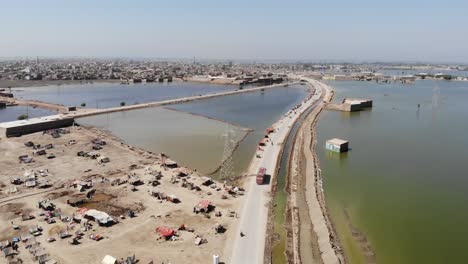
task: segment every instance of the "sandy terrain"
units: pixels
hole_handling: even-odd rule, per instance
[[[16,138],[0,139],[0,217],[0,241],[9,240],[16,236],[25,236],[28,232],[28,227],[38,225],[43,228],[42,235],[35,237],[49,257],[61,263],[99,263],[108,254],[120,259],[135,254],[140,263],[147,263],[152,260],[156,263],[195,263],[210,262],[213,254],[219,254],[221,262],[227,258],[223,253],[227,241],[236,235],[233,227],[239,219],[229,216],[229,211],[237,211],[240,203],[239,195],[230,195],[223,187],[223,183],[216,183],[216,188],[202,185],[205,179],[190,171],[187,177],[175,177],[181,168],[166,168],[161,166],[162,160],[160,156],[124,145],[102,132],[78,127],[73,127],[68,134],[64,134],[59,138],[53,138],[50,134],[37,133]],[[84,199],[84,207],[100,210],[107,213],[120,223],[105,228],[91,220],[92,228],[84,233],[79,245],[70,245],[71,238],[62,239],[58,238],[58,230],[67,231],[72,234],[83,228],[84,219],[81,223],[62,222],[58,217],[54,217],[56,223],[48,224],[40,214],[42,210],[38,208],[38,202],[44,199],[50,199],[63,216],[77,215],[78,208],[67,204],[67,200],[85,196],[89,191],[80,192],[72,183],[77,180],[92,182],[95,193],[91,199]],[[48,169],[48,176],[37,176],[38,181],[47,180],[53,186],[43,189],[26,187],[24,184],[14,185],[9,181],[16,176],[23,178],[25,171]],[[110,159],[109,163],[101,164],[95,159],[76,156],[78,151],[91,151],[92,145],[91,140],[101,138],[107,142],[102,149],[95,151]],[[194,231],[177,231],[178,241],[166,241],[154,230],[161,226],[176,229],[183,224]],[[45,150],[49,153],[54,153],[57,157],[49,160],[44,156],[32,155],[33,149],[24,145],[28,140],[43,146],[52,143],[54,148]],[[204,199],[211,201],[215,208],[210,214],[195,214],[192,208]],[[127,180],[129,175],[136,175],[144,182],[133,191],[132,185],[125,183],[120,185],[111,183],[117,179]],[[158,199],[149,194],[153,189],[168,195],[174,195],[182,202],[178,203]],[[34,263],[32,256],[25,247],[25,243],[19,242],[18,257],[29,263]],[[18,156],[25,154],[31,156],[36,161],[28,164],[18,162]],[[159,170],[162,174],[158,187],[149,184]],[[183,178],[201,189],[191,190],[182,186]],[[227,229],[225,233],[217,234],[213,227],[219,223]],[[197,234],[208,241],[198,246],[193,243]],[[119,215],[126,215],[130,210],[136,212],[136,217],[121,219]],[[99,234],[105,238],[100,241],[94,241],[88,237],[92,234]],[[32,214],[36,219],[24,221],[20,218],[22,214]],[[58,240],[50,243],[45,240],[51,236]],[[19,230],[13,230],[12,222],[19,226]],[[0,257],[0,263],[6,263],[5,258]],[[69,145],[70,140],[75,140],[77,144]],[[217,211],[223,214],[219,217],[214,216]],[[9,193],[16,186],[17,193]],[[177,183],[172,183],[170,179],[177,179]]]

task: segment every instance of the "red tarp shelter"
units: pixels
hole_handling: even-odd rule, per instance
[[[211,204],[211,202],[207,200],[203,200],[199,202],[198,207],[201,208],[208,209]]]
[[[165,227],[157,227],[156,229],[156,233],[157,231],[161,236],[166,237],[170,237],[174,235],[175,233],[176,232],[172,229]]]

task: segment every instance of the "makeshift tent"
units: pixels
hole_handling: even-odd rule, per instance
[[[156,229],[156,233],[157,232],[162,236],[166,238],[172,237],[175,234],[175,230],[165,227],[157,227]]]
[[[97,222],[98,224],[103,225],[111,225],[114,223],[114,219],[107,214],[107,213],[93,209],[89,209],[91,210],[86,211],[84,215],[85,218],[91,219]]]
[[[115,264],[117,260],[117,259],[109,255],[106,255],[101,262],[103,264]]]
[[[179,166],[178,165],[177,162],[176,162],[172,160],[167,158],[168,159],[165,159],[163,164],[167,167],[171,168],[175,168]]]
[[[207,200],[203,200],[199,202],[198,207],[204,209],[208,209],[211,204],[211,202]]]
[[[10,241],[6,240],[1,242],[0,243],[0,250],[1,250],[10,246],[10,244],[11,246]]]
[[[192,171],[186,168],[180,168],[178,171],[178,176],[186,176],[192,173]]]
[[[101,163],[106,163],[110,162],[110,159],[108,157],[100,156],[102,157],[98,157],[98,162]]]
[[[198,213],[199,212],[208,213],[211,209],[212,211],[213,207],[210,201],[206,200],[201,200],[194,209],[194,212]]]

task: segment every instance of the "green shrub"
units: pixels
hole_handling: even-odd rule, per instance
[[[17,120],[23,120],[28,119],[28,115],[24,114],[23,114],[19,116],[18,116]]]

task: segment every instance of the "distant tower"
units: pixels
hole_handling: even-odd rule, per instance
[[[36,63],[38,66],[39,62],[39,58],[40,57],[36,56]]]
[[[234,132],[232,128],[229,124],[226,124],[226,128],[225,132],[223,136],[225,140],[223,153],[221,166],[220,171],[220,178],[224,180],[228,180],[232,178],[233,174],[233,163],[232,156],[235,146],[234,136]]]

